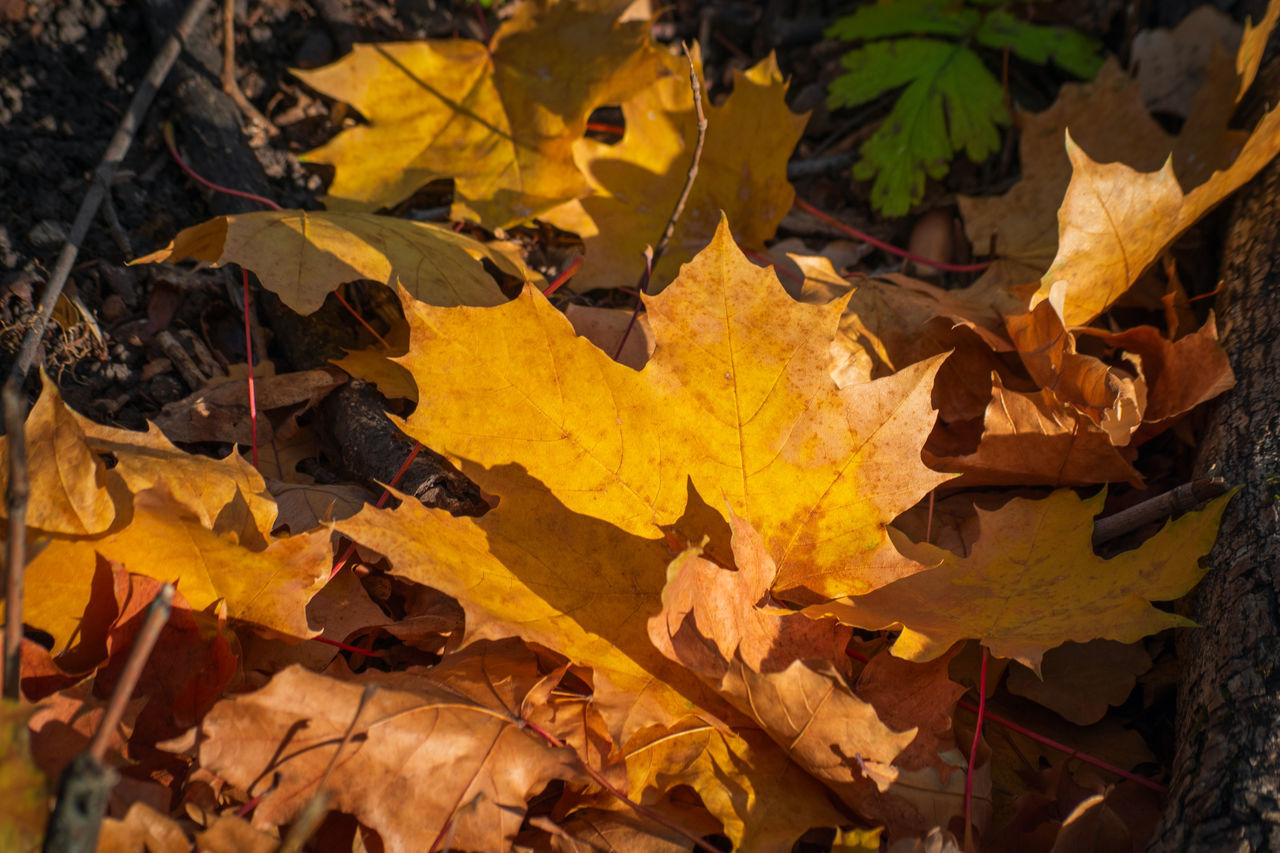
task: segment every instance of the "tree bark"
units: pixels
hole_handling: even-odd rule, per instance
[[[1180,637],[1183,678],[1179,690],[1176,752],[1171,789],[1164,816],[1149,851],[1280,851],[1280,500],[1280,329],[1280,161],[1272,162],[1237,198],[1225,242],[1217,317],[1238,384],[1217,403],[1198,452],[1197,476],[1218,476],[1241,488],[1226,512],[1218,541],[1208,563],[1213,567],[1195,594],[1192,617],[1201,625]],[[1280,91],[1280,65],[1272,61],[1255,87],[1273,100]]]

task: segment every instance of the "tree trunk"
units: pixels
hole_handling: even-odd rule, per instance
[[[1226,511],[1218,542],[1208,562],[1213,568],[1195,593],[1193,617],[1201,627],[1186,631],[1179,642],[1184,675],[1179,690],[1177,725],[1178,743],[1170,795],[1163,820],[1152,841],[1150,851],[1280,851],[1280,503],[1276,497],[1280,492],[1280,161],[1273,162],[1237,197],[1225,243],[1217,315],[1238,384],[1217,403],[1199,450],[1196,476],[1218,476],[1241,489]],[[1280,64],[1271,62],[1255,87],[1274,101],[1280,90]]]

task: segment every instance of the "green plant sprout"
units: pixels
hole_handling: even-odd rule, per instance
[[[827,99],[832,108],[857,106],[892,90],[905,86],[881,127],[863,143],[853,173],[858,180],[874,178],[870,199],[877,212],[893,216],[906,214],[923,196],[926,176],[938,179],[946,175],[955,154],[962,150],[974,162],[982,161],[1000,148],[999,126],[1011,122],[1001,83],[974,50],[974,45],[1009,52],[1024,60],[1039,64],[1051,62],[1077,77],[1092,79],[1101,65],[1101,46],[1093,39],[1069,29],[1020,22],[1007,11],[1004,0],[881,0],[837,21],[827,31],[827,36],[866,43],[842,57],[846,72],[831,83]]]

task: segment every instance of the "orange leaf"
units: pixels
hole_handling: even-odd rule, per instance
[[[256,808],[255,819],[272,825],[292,821],[314,793],[353,719],[355,736],[342,750],[329,787],[335,809],[350,813],[379,832],[389,853],[405,853],[434,846],[486,851],[507,851],[522,821],[527,799],[554,779],[578,779],[581,772],[571,751],[551,747],[524,728],[502,708],[490,708],[459,696],[445,685],[418,678],[412,691],[384,687],[371,694],[360,709],[362,686],[289,667],[256,692],[218,703],[203,720],[199,752],[202,765],[255,795],[279,774]]]

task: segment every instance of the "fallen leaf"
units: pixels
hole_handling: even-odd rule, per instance
[[[649,620],[649,638],[664,654],[700,675],[730,702],[756,721],[795,762],[824,782],[854,807],[873,796],[869,779],[882,791],[897,777],[893,759],[914,739],[916,731],[896,732],[880,721],[876,709],[851,691],[829,661],[840,659],[850,635],[829,620],[812,620],[801,614],[759,608],[777,571],[758,534],[736,516],[731,516],[736,571],[727,570],[701,557],[696,551],[686,551],[671,564],[663,594],[663,611]],[[708,654],[708,642],[718,654]]]
[[[1227,196],[1248,181],[1280,151],[1280,110],[1272,110],[1262,118],[1231,165],[1212,174],[1206,181],[1184,195],[1169,161],[1158,172],[1142,173],[1120,163],[1097,164],[1068,136],[1067,151],[1074,171],[1059,213],[1059,247],[1051,267],[1041,278],[1039,290],[1031,296],[1031,307],[1050,298],[1051,287],[1064,287],[1060,313],[1065,326],[1085,325],[1109,307],[1176,237]]]
[[[319,310],[327,295],[344,283],[357,280],[371,280],[405,288],[417,298],[435,305],[493,305],[505,301],[499,286],[480,263],[487,260],[502,272],[524,282],[542,281],[515,256],[441,225],[370,214],[298,211],[264,211],[216,218],[181,231],[167,247],[133,261],[137,263],[178,262],[188,258],[216,265],[234,263],[254,272],[265,286],[301,315]]]
[[[256,440],[249,405],[248,380],[229,380],[209,385],[182,399],[166,405],[154,422],[171,441],[196,442],[210,441],[251,445]],[[257,411],[257,441],[268,442],[275,440],[275,431],[265,412],[292,406],[302,406],[304,411],[317,404],[326,394],[346,381],[345,375],[331,368],[318,368],[310,370],[255,379],[255,403]]]
[[[452,219],[474,219],[489,227],[510,227],[590,190],[573,162],[572,145],[585,133],[587,118],[596,107],[622,102],[658,74],[657,54],[648,37],[648,22],[618,20],[630,0],[565,0],[557,3],[520,3],[487,45],[461,39],[354,45],[352,52],[329,67],[293,73],[318,92],[353,105],[369,123],[349,129],[304,157],[309,162],[334,164],[338,170],[325,201],[333,209],[368,210],[394,205],[434,179],[453,178],[455,191]]]
[[[580,234],[585,244],[585,262],[573,281],[575,290],[635,286],[644,267],[643,250],[658,243],[684,185],[696,143],[697,125],[686,60],[673,56],[664,56],[665,75],[621,104],[627,128],[621,141],[613,145],[585,138],[574,144],[575,161],[587,178],[592,194],[547,212],[542,218],[560,228]],[[786,85],[772,54],[748,70],[734,72],[734,90],[721,106],[705,106],[707,131],[696,178],[666,250],[655,265],[649,290],[654,293],[674,278],[678,269],[708,243],[723,215],[733,223],[735,239],[746,249],[761,250],[793,203],[794,191],[786,178],[786,165],[808,119],[791,112],[785,101]],[[701,62],[695,45],[693,53],[696,71],[701,79]]]
[[[1198,560],[1210,551],[1229,494],[1171,521],[1139,548],[1105,560],[1094,555],[1091,544],[1092,520],[1101,509],[1105,491],[1086,501],[1063,489],[1042,500],[1014,499],[997,512],[978,510],[980,536],[964,558],[925,543],[913,543],[896,534],[895,541],[904,553],[932,568],[862,596],[812,609],[817,615],[833,615],[844,623],[872,630],[904,626],[892,648],[895,655],[912,661],[931,661],[961,639],[978,639],[996,656],[1016,660],[1038,673],[1044,651],[1068,641],[1082,642],[1100,638],[1129,643],[1166,628],[1189,625],[1185,617],[1157,609],[1148,602],[1173,600],[1185,594],[1204,575]]]
[[[243,620],[265,630],[304,639],[319,633],[308,626],[305,605],[328,577],[332,563],[328,529],[322,529],[295,537],[271,539],[263,550],[253,550],[238,543],[233,536],[211,532],[188,509],[163,492],[152,488],[134,497],[133,514],[100,538],[54,539],[28,564],[25,581],[24,620],[54,636],[54,649],[63,650],[75,636],[88,599],[98,554],[134,572],[163,581],[174,581],[194,610],[201,610],[225,600],[230,619]]]
[[[1051,391],[1024,393],[1005,388],[997,374],[992,374],[992,398],[984,416],[982,433],[976,448],[968,450],[937,440],[940,433],[935,433],[924,453],[924,460],[933,467],[962,474],[965,485],[1081,485],[1125,481],[1140,487],[1144,480],[1131,463],[1136,454],[1131,448],[1116,448],[1107,434],[1086,416],[1062,403]]]
[[[332,775],[333,808],[350,813],[379,832],[389,853],[416,850],[450,841],[447,846],[475,850],[507,851],[523,819],[527,799],[554,779],[576,780],[581,773],[571,752],[549,746],[499,710],[477,704],[438,684],[419,683],[413,692],[382,688],[363,699],[360,683],[347,683],[292,667],[276,675],[265,688],[218,703],[203,721],[199,753],[201,764],[251,793],[264,793],[255,810],[255,823],[274,826],[293,820],[317,788],[336,750],[342,751]],[[278,785],[263,785],[277,773]],[[343,746],[348,727],[355,736]]]
[[[25,429],[26,461],[29,495],[26,508],[26,525],[36,530],[71,535],[97,534],[107,530],[116,519],[117,508],[108,490],[105,466],[90,450],[85,441],[82,419],[64,404],[56,385],[42,372],[42,392],[28,416]],[[8,489],[10,466],[9,439],[0,444],[0,482]]]
[[[1102,719],[1110,707],[1122,704],[1131,693],[1139,677],[1151,668],[1153,661],[1140,644],[1127,645],[1108,640],[1095,640],[1084,644],[1068,643],[1046,652],[1039,675],[1024,667],[1011,665],[1005,684],[1011,693],[1030,699],[1054,711],[1076,725],[1090,725]]]
[[[896,554],[884,526],[948,476],[929,471],[919,460],[919,448],[932,423],[930,389],[940,358],[920,362],[881,380],[838,389],[830,374],[830,346],[843,305],[798,304],[781,288],[772,272],[751,265],[733,244],[724,223],[713,241],[664,293],[646,300],[657,351],[640,373],[620,365],[579,336],[547,300],[531,290],[506,305],[488,309],[441,309],[405,300],[413,344],[402,362],[425,392],[403,429],[461,465],[465,459],[486,468],[465,471],[487,492],[503,495],[508,465],[519,464],[572,511],[606,520],[628,533],[654,539],[683,513],[688,479],[700,494],[716,496],[760,531],[779,566],[781,589],[805,588],[820,598],[863,592],[919,568]]]
[[[49,790],[45,777],[32,760],[27,726],[34,709],[5,698],[0,703],[0,804],[0,846],[7,850],[33,850],[39,845],[44,834],[47,819]]]
[[[97,853],[135,853],[140,850],[149,853],[188,853],[192,845],[179,825],[169,817],[141,802],[134,802],[121,820],[107,816],[102,822],[99,831]]]

